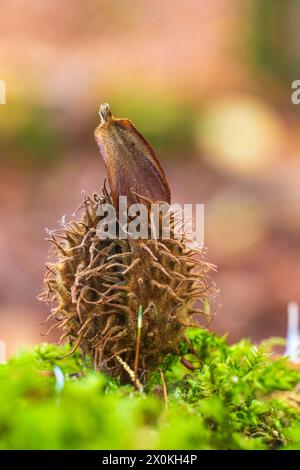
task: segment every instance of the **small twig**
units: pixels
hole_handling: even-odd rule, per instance
[[[181,361],[182,365],[188,369],[193,371],[194,370],[197,368],[193,366],[190,361],[189,361],[183,357],[182,356]]]
[[[143,386],[140,382],[138,378],[136,376],[134,372],[126,362],[118,355],[116,355],[116,357],[117,361],[121,364],[124,369],[128,374],[134,384],[136,388],[139,392],[143,392]]]
[[[159,368],[161,378],[162,382],[163,390],[163,394],[165,406],[165,409],[167,412],[168,408],[168,404],[167,389],[165,380],[163,372],[161,368]]]

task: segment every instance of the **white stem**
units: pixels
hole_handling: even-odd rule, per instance
[[[5,364],[7,362],[6,355],[6,345],[4,341],[0,341],[0,364]]]
[[[288,356],[291,361],[295,362],[299,362],[299,348],[300,344],[299,337],[299,305],[295,302],[290,302],[288,305],[288,317],[287,338],[287,342],[286,346],[285,355]]]

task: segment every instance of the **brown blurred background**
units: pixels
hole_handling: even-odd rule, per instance
[[[1,167],[0,190],[0,339],[7,342],[9,354],[22,345],[41,341],[39,324],[47,315],[48,308],[35,299],[42,288],[42,278],[49,245],[44,241],[46,227],[54,228],[64,214],[68,219],[81,200],[81,191],[99,190],[104,177],[104,167],[93,139],[93,130],[98,122],[97,112],[100,102],[110,102],[115,116],[130,117],[156,149],[173,188],[173,200],[185,203],[205,203],[205,234],[209,260],[219,266],[216,282],[220,289],[221,308],[212,328],[220,333],[228,332],[231,341],[246,336],[256,340],[272,335],[284,335],[286,327],[286,305],[291,300],[300,301],[300,217],[300,107],[291,104],[291,82],[300,78],[300,4],[298,0],[151,0],[63,0],[2,0],[0,7],[0,79],[7,83],[7,105],[0,105],[0,151]]]

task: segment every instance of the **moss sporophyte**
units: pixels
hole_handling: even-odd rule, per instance
[[[153,149],[128,119],[113,118],[108,104],[100,106],[101,123],[95,132],[95,138],[106,166],[110,190],[104,184],[100,194],[86,195],[77,213],[77,218],[66,223],[56,231],[52,231],[49,240],[52,245],[44,283],[45,287],[42,299],[53,304],[49,318],[55,322],[51,328],[59,327],[63,330],[61,341],[65,339],[72,345],[71,354],[78,348],[93,361],[95,369],[120,378],[124,382],[133,380],[138,388],[140,381],[145,382],[148,373],[158,367],[168,353],[179,353],[178,346],[187,327],[200,323],[199,316],[210,318],[211,305],[216,293],[215,285],[210,275],[214,267],[203,259],[202,250],[189,244],[189,240],[179,223],[182,219],[174,212],[160,210],[160,205],[171,203],[171,192],[164,172]],[[144,238],[129,230],[125,237],[119,236],[115,237],[100,236],[109,232],[112,221],[102,216],[110,206],[117,211],[118,234],[124,233],[123,214],[118,213],[120,197],[126,197],[131,206],[138,204],[143,206],[147,227],[151,226],[152,238]],[[157,207],[158,221],[153,235],[153,208]],[[136,229],[131,213],[126,211],[126,221],[132,222]],[[168,232],[164,229],[168,220]]]

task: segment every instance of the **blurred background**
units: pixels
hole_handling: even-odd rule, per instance
[[[109,102],[116,116],[130,117],[155,148],[170,180],[174,200],[181,203],[205,203],[205,242],[208,248],[207,259],[220,267],[215,278],[220,291],[221,308],[211,328],[220,333],[228,332],[230,342],[245,336],[257,341],[271,335],[286,335],[286,306],[289,301],[300,301],[300,107],[291,103],[291,82],[300,78],[300,2],[296,0],[163,0],[71,0],[2,0],[0,8],[0,79],[6,82],[8,104],[0,105],[0,339],[6,341],[9,355],[22,345],[41,342],[40,332],[46,329],[39,324],[48,315],[48,307],[35,299],[42,289],[42,279],[48,250],[45,228],[55,228],[63,215],[68,219],[82,200],[81,191],[100,190],[105,173],[93,136],[93,130],[98,124],[98,107],[101,102]]]

